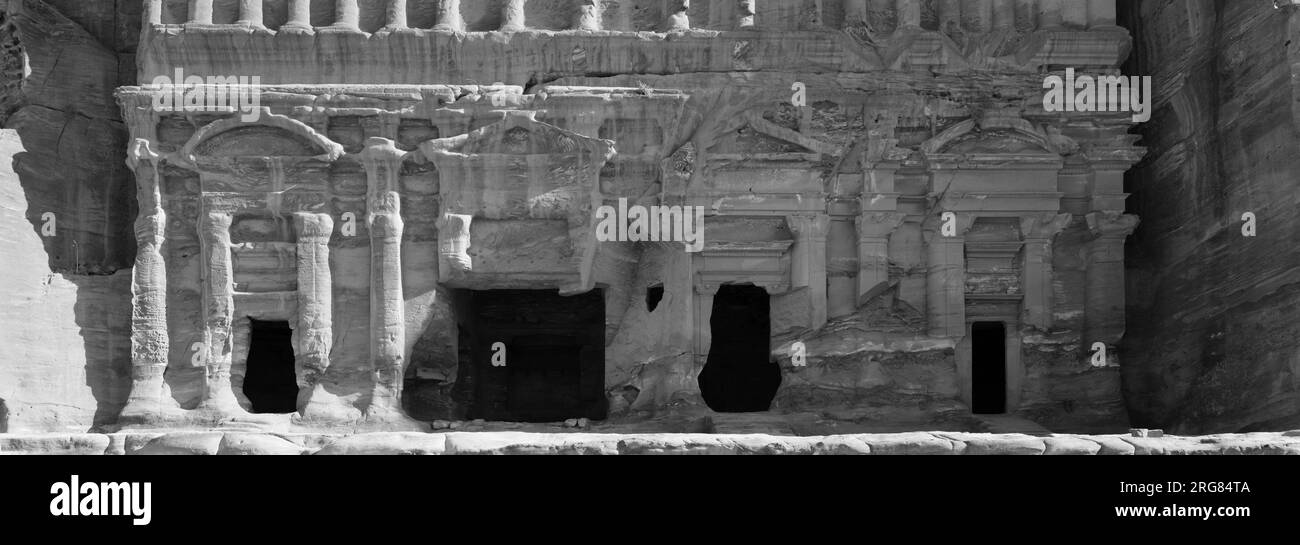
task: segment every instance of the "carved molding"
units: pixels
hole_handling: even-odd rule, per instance
[[[178,165],[191,170],[198,170],[196,152],[199,147],[209,140],[231,130],[250,127],[269,127],[281,129],[306,140],[318,147],[321,152],[311,158],[327,163],[333,162],[342,157],[345,151],[342,145],[331,140],[308,125],[299,121],[283,115],[272,114],[268,108],[264,108],[258,121],[244,121],[238,117],[222,119],[201,127],[192,136],[175,156],[175,161]]]

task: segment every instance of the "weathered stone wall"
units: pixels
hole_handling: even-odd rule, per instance
[[[1207,0],[1162,0],[1130,3],[1122,21],[1139,39],[1129,72],[1154,77],[1156,108],[1152,120],[1139,128],[1150,155],[1126,177],[1130,211],[1144,218],[1128,246],[1128,332],[1123,349],[1125,398],[1134,424],[1194,433],[1292,428],[1300,424],[1300,261],[1295,248],[1300,229],[1300,193],[1295,190],[1300,171],[1295,72],[1300,55],[1300,11],[1265,0],[1218,2]],[[1243,213],[1256,215],[1258,237],[1242,237]]]

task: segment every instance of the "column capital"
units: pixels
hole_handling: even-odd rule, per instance
[[[293,214],[299,241],[314,241],[327,240],[332,237],[334,229],[333,219],[329,214],[308,212],[297,212]]]
[[[667,32],[690,30],[690,26],[688,14],[690,7],[690,0],[665,0],[665,11],[666,15],[664,23],[664,31]]]
[[[822,214],[794,214],[786,216],[787,223],[793,233],[797,236],[808,236],[814,239],[825,239],[829,230],[830,219],[828,215]]]
[[[1115,211],[1103,211],[1086,214],[1086,220],[1089,228],[1093,235],[1100,238],[1124,238],[1133,232],[1139,224],[1138,216]]]
[[[907,217],[907,213],[897,212],[869,212],[860,214],[856,219],[855,224],[859,239],[882,238],[887,237],[902,224]]]
[[[1021,233],[1025,239],[1050,239],[1068,226],[1074,216],[1068,213],[1059,214],[1037,214],[1022,216],[1020,220]]]

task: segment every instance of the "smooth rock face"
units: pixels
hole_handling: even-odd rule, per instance
[[[1150,153],[1141,167],[1128,174],[1130,210],[1144,218],[1128,245],[1129,328],[1123,345],[1125,400],[1134,426],[1164,429],[1178,434],[1288,429],[1300,424],[1300,254],[1296,250],[1296,233],[1300,232],[1300,197],[1293,182],[1300,174],[1296,107],[1292,92],[1300,42],[1291,39],[1300,21],[1294,5],[1272,10],[1266,3],[1165,0],[1132,3],[1120,19],[1137,37],[1134,66],[1155,78],[1159,97],[1152,121],[1138,128]],[[1242,236],[1246,212],[1255,215],[1256,237]]]

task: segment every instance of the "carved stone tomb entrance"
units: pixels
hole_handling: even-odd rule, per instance
[[[552,422],[581,417],[603,419],[608,408],[603,393],[604,369],[604,299],[599,289],[573,296],[562,296],[553,290],[488,290],[462,292],[461,300],[469,307],[470,317],[462,326],[471,351],[470,373],[477,375],[470,417],[501,421]]]
[[[777,363],[770,360],[770,309],[769,296],[763,288],[750,285],[722,285],[714,297],[710,321],[711,343],[706,364],[699,377],[699,384],[704,401],[713,410],[719,412],[755,412],[768,410],[781,382],[781,372]]]
[[[977,414],[1001,414],[1006,412],[1006,358],[1005,325],[1001,322],[976,322],[971,325],[972,349],[972,411]]]
[[[291,413],[296,411],[299,388],[296,382],[295,357],[292,340],[292,329],[287,321],[272,321],[250,320],[251,338],[246,371],[243,383],[243,392],[250,402],[252,413]]]

